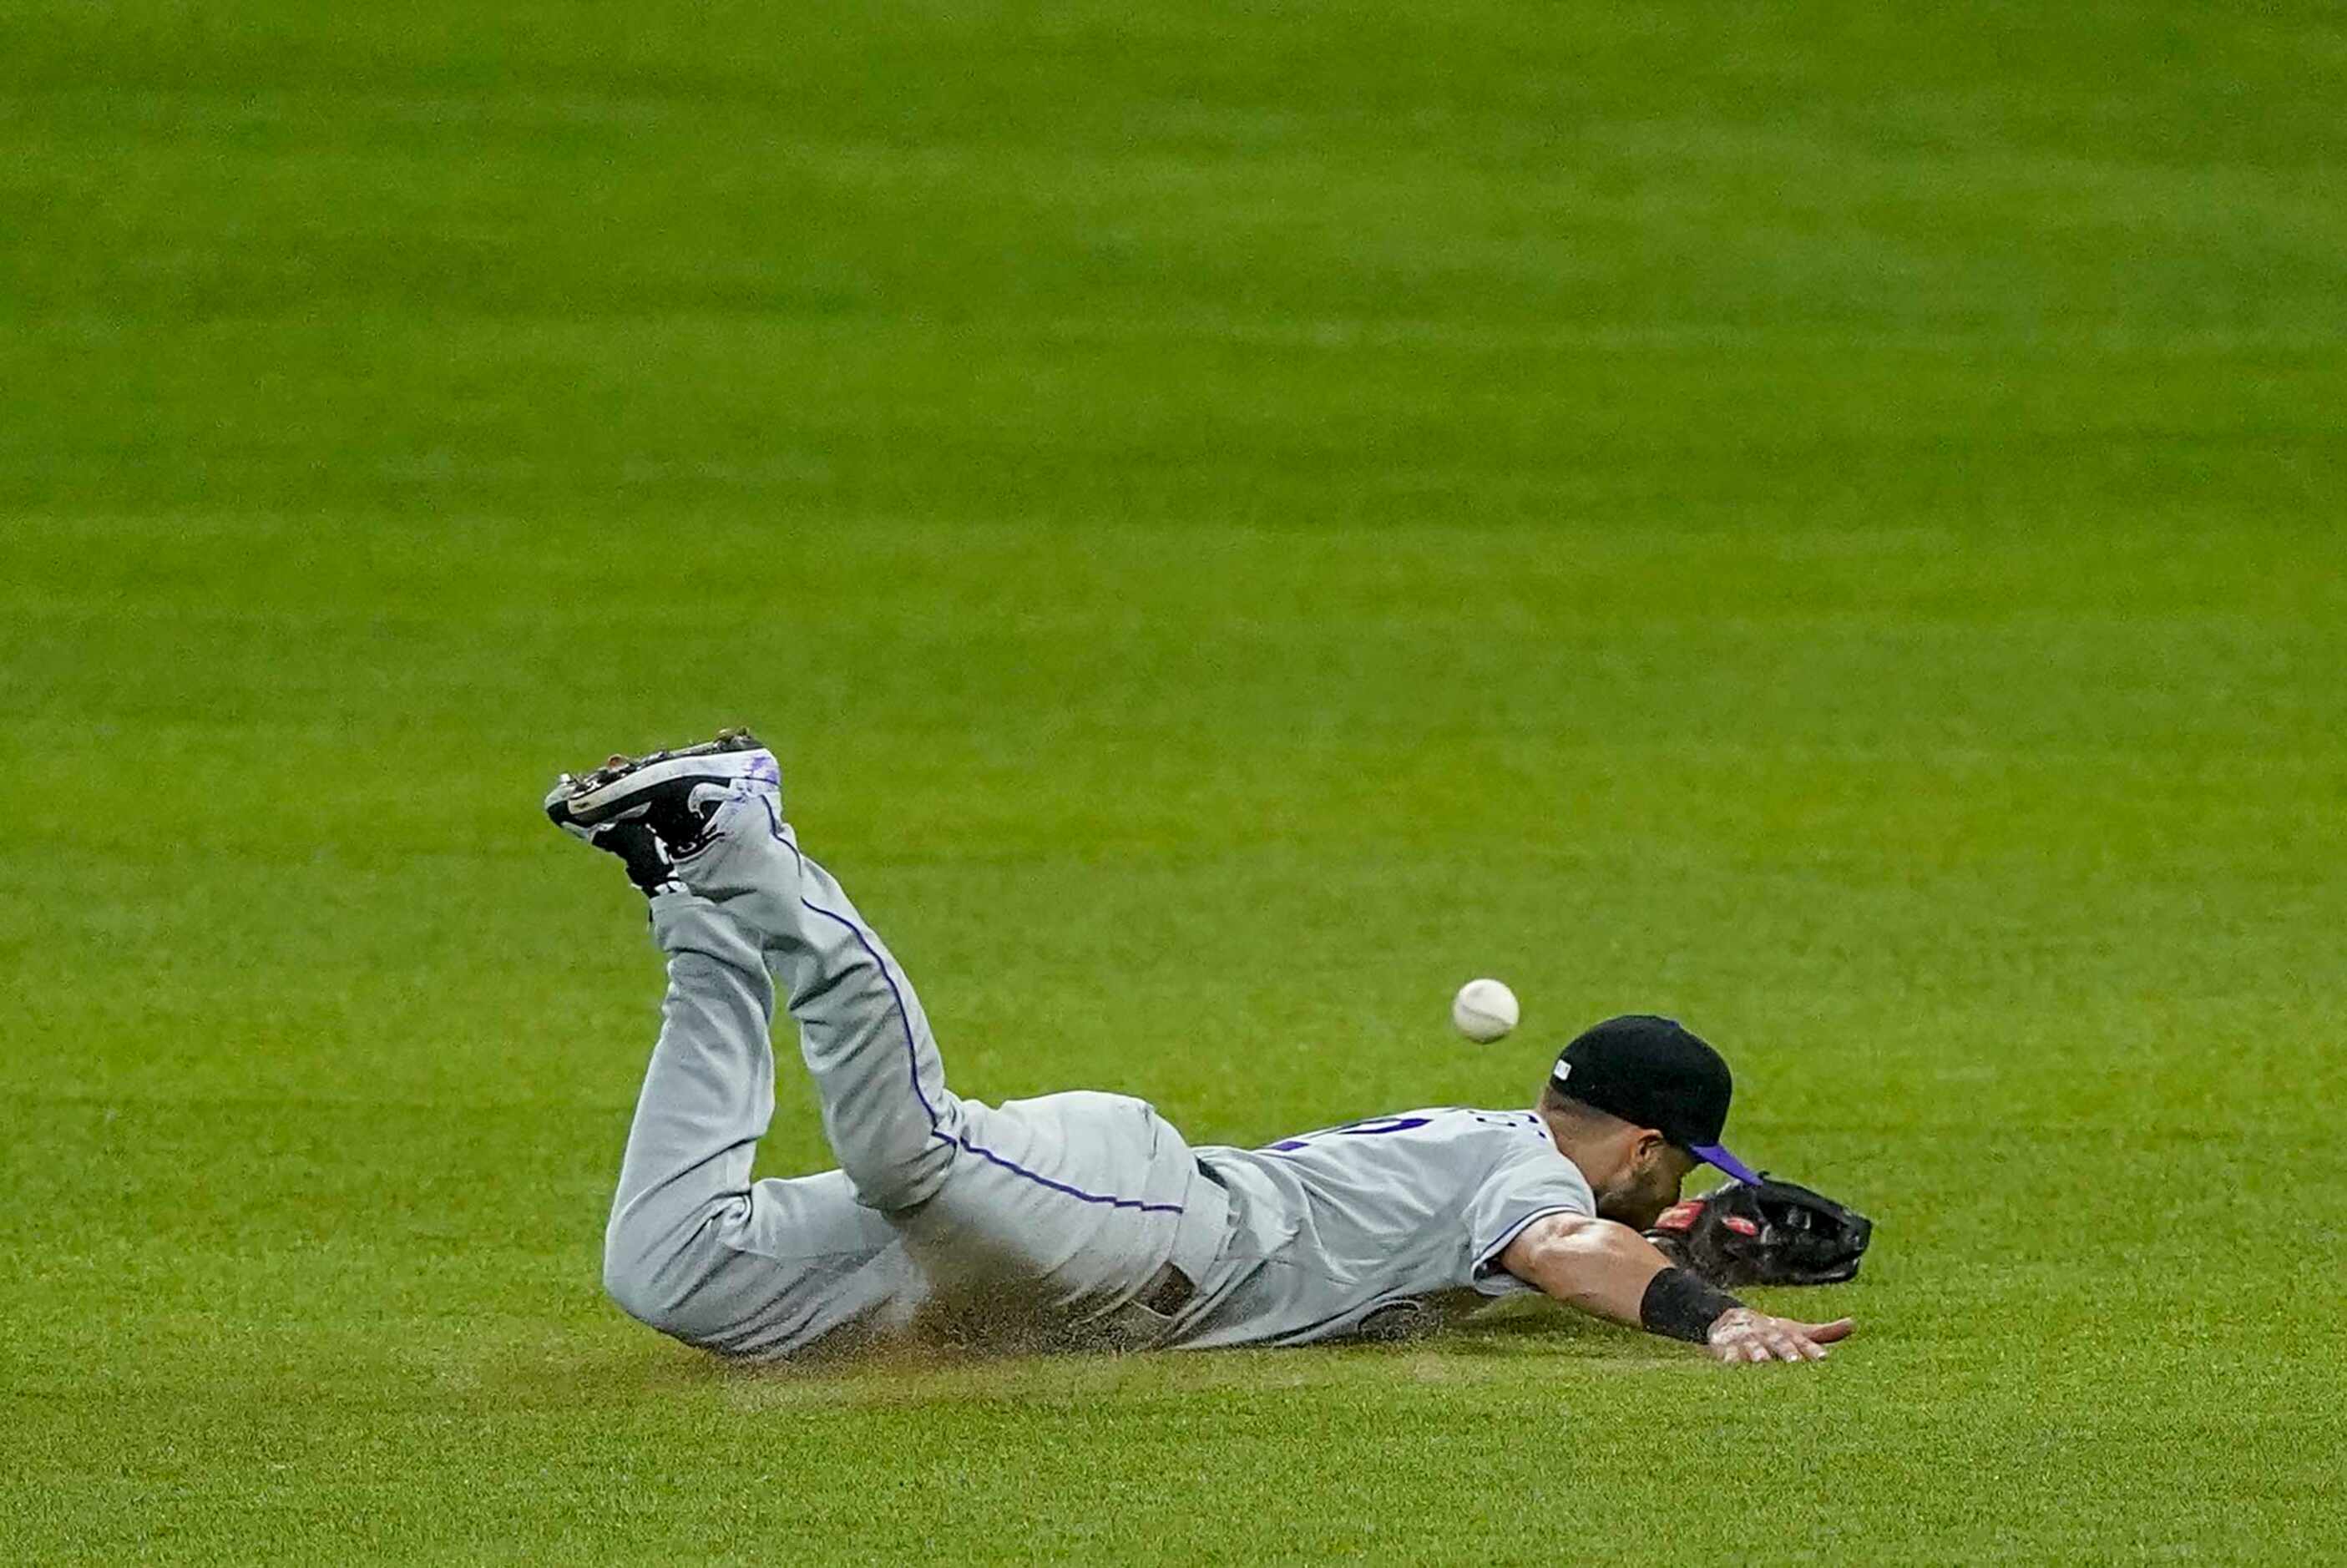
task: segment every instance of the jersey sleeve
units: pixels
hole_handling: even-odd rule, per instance
[[[1516,1156],[1499,1166],[1470,1198],[1466,1214],[1471,1248],[1471,1284],[1481,1294],[1496,1296],[1536,1288],[1505,1271],[1498,1256],[1522,1230],[1540,1218],[1559,1213],[1594,1216],[1594,1194],[1577,1166],[1549,1145]]]

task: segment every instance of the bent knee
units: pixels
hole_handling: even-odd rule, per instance
[[[607,1235],[601,1280],[606,1296],[631,1318],[687,1343],[712,1348],[730,1324],[713,1286],[723,1250],[712,1235],[716,1217],[712,1214],[698,1225],[647,1233],[643,1227],[615,1225]]]
[[[624,1258],[607,1251],[602,1277],[603,1288],[608,1298],[630,1317],[666,1333],[679,1306],[672,1295],[638,1258]]]

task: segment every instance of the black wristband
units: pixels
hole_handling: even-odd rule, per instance
[[[1744,1305],[1734,1296],[1715,1287],[1686,1268],[1672,1266],[1656,1273],[1643,1294],[1640,1308],[1640,1325],[1648,1332],[1696,1344],[1706,1343],[1710,1328],[1719,1317]]]

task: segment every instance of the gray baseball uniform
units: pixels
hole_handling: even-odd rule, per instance
[[[1167,1342],[1199,1346],[1302,1343],[1338,1336],[1413,1333],[1488,1296],[1533,1289],[1497,1266],[1498,1254],[1530,1223],[1550,1214],[1594,1214],[1594,1199],[1581,1170],[1557,1150],[1539,1117],[1529,1112],[1434,1108],[1375,1118],[1282,1141],[1261,1150],[1202,1148],[1199,1157],[1231,1193],[1235,1231],[1193,1311],[1185,1313]]]
[[[1525,1288],[1492,1262],[1510,1238],[1542,1214],[1594,1212],[1588,1186],[1530,1113],[1440,1109],[1355,1123],[1253,1151],[1192,1147],[1150,1105],[1131,1097],[1077,1091],[991,1106],[951,1093],[923,1011],[900,968],[827,873],[801,853],[769,794],[748,789],[721,810],[716,845],[682,868],[690,890],[652,899],[652,932],[669,958],[662,1027],[641,1094],[606,1238],[605,1286],[630,1314],[679,1338],[731,1355],[760,1358],[866,1342],[928,1325],[995,1341],[1062,1347],[1296,1343],[1428,1321],[1444,1299]],[[778,984],[794,1018],[838,1170],[791,1179],[749,1180],[752,1157],[774,1110],[770,1030]]]

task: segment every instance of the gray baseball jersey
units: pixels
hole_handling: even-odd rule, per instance
[[[1359,1333],[1385,1337],[1417,1331],[1489,1297],[1532,1288],[1499,1267],[1498,1256],[1520,1232],[1544,1214],[1594,1214],[1594,1195],[1580,1169],[1560,1153],[1534,1113],[1450,1107],[1380,1116],[1282,1141],[1259,1150],[1205,1148],[1199,1158],[1234,1194],[1235,1232],[1195,1312],[1185,1313],[1173,1341],[1188,1345],[1291,1344]]]
[[[716,817],[712,846],[677,866],[686,889],[652,899],[652,932],[668,957],[668,998],[625,1153],[605,1245],[605,1287],[630,1314],[685,1341],[739,1357],[777,1357],[940,1324],[1024,1344],[1081,1346],[1291,1344],[1426,1320],[1450,1300],[1524,1288],[1493,1263],[1510,1238],[1542,1214],[1593,1212],[1589,1187],[1530,1113],[1440,1109],[1358,1122],[1254,1150],[1194,1149],[1150,1105],[1126,1096],[1077,1091],[993,1106],[952,1092],[926,1017],[899,966],[827,872],[799,850],[771,781],[745,780]],[[751,1161],[774,1109],[770,1032],[779,993],[793,1018],[839,1170],[752,1181]]]

